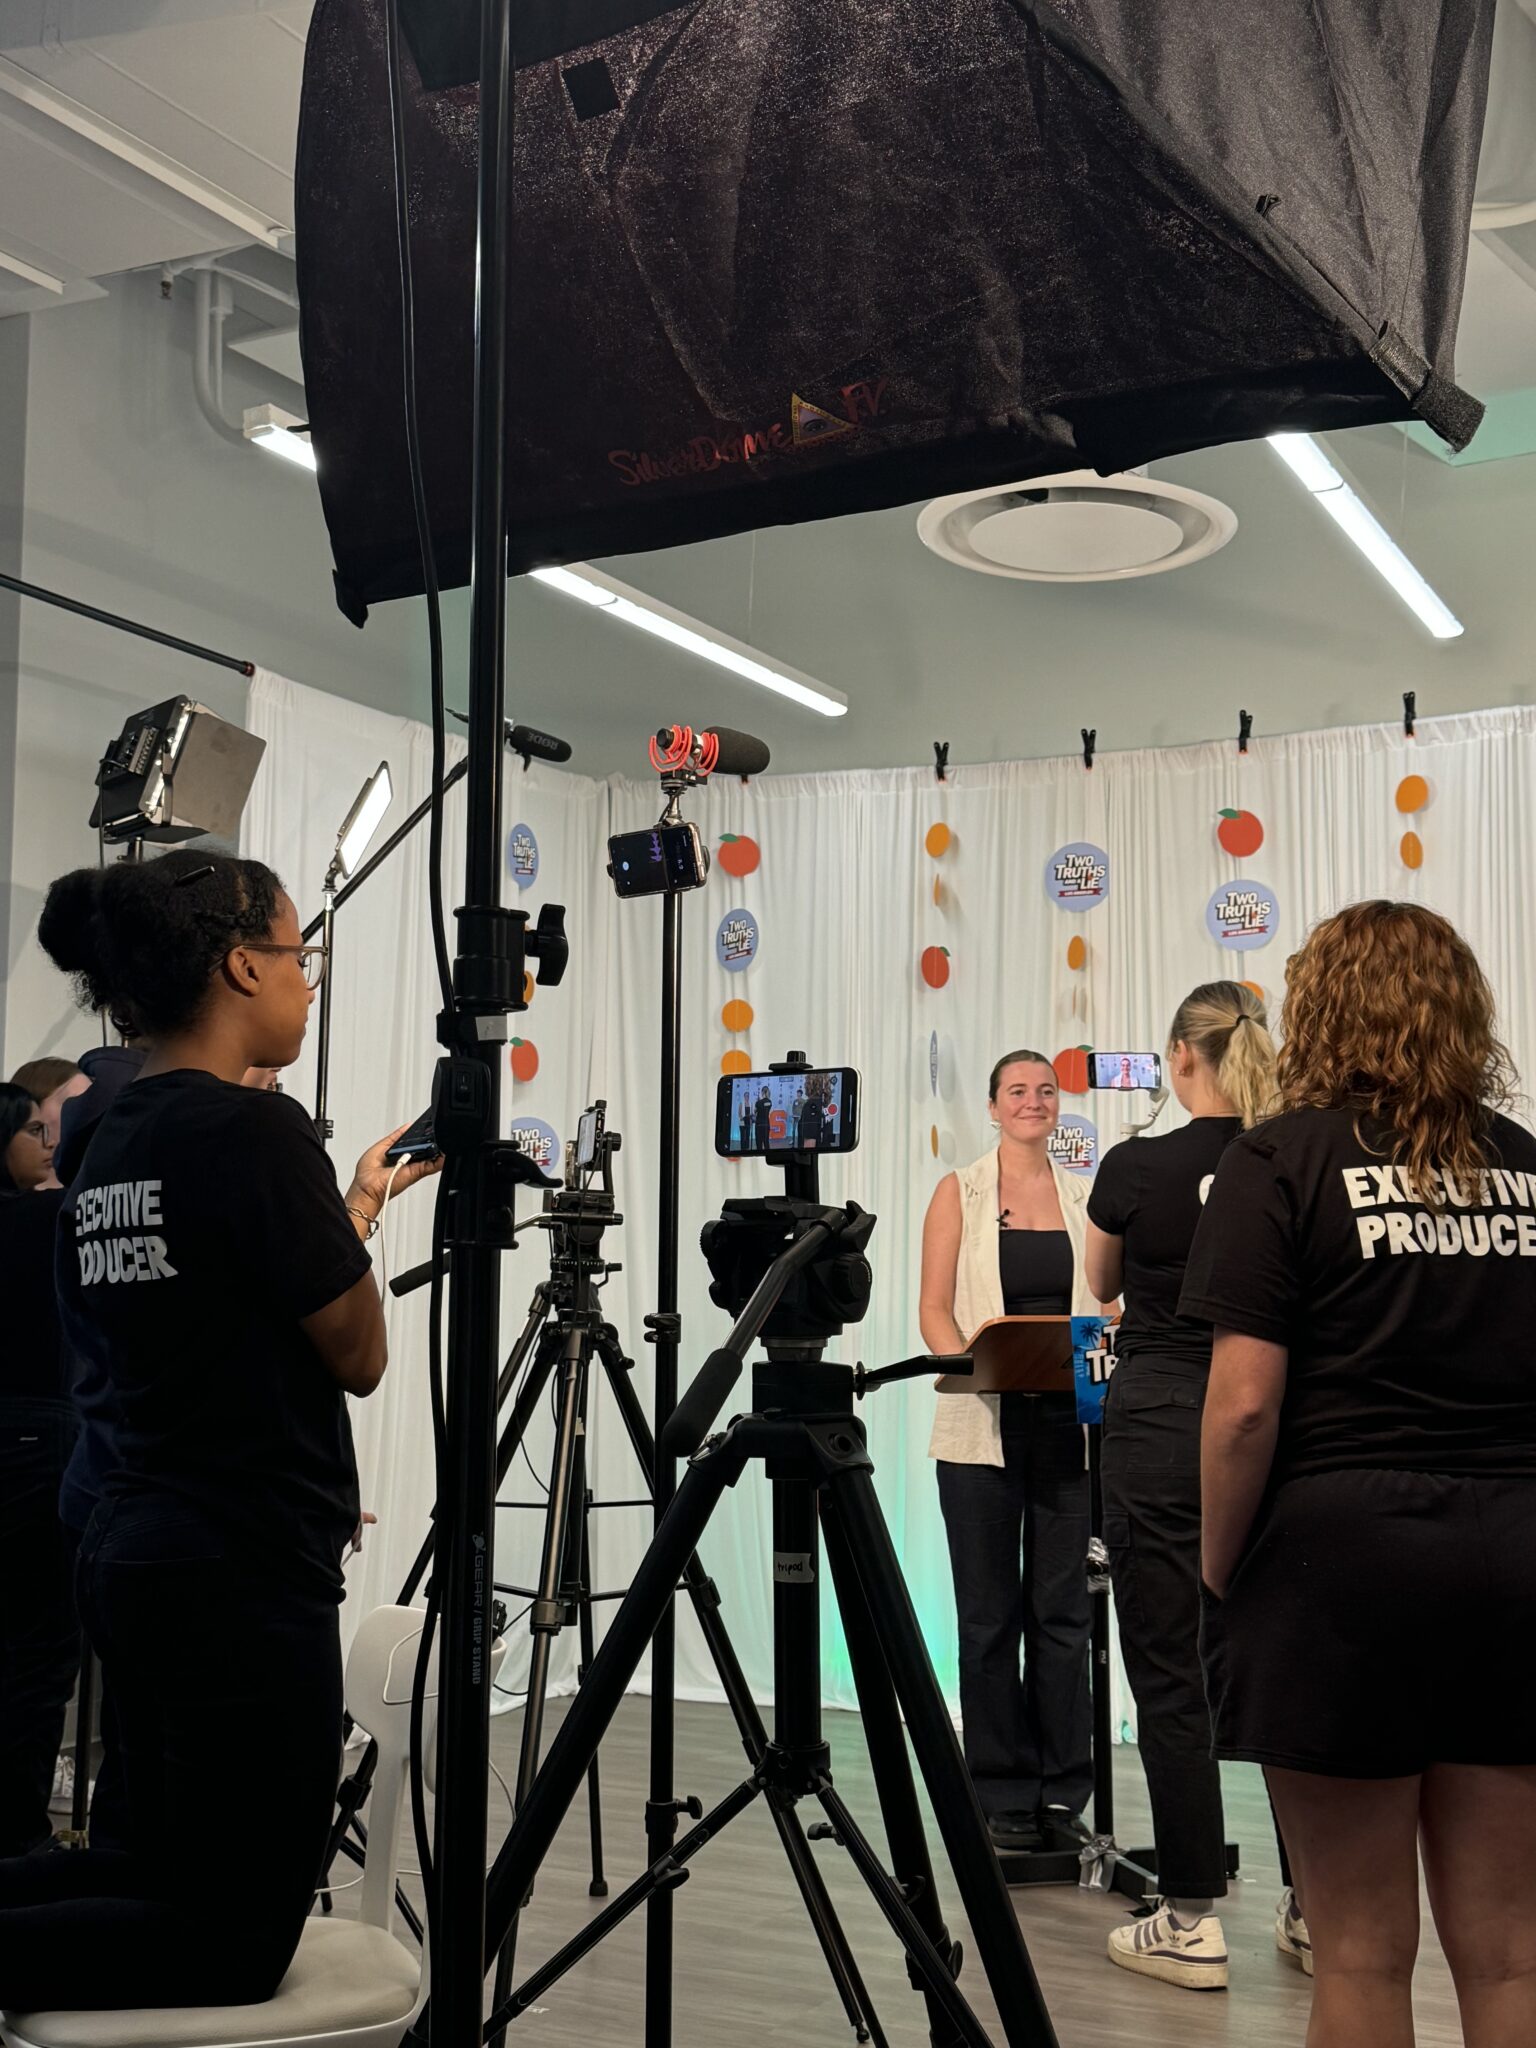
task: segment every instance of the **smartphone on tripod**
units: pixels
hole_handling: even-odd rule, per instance
[[[838,1067],[722,1076],[717,1089],[715,1147],[720,1156],[738,1158],[797,1152],[842,1154],[856,1149],[859,1139],[860,1076],[853,1067]]]

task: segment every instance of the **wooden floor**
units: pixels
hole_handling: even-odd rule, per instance
[[[1229,1993],[1195,1994],[1129,1975],[1104,1959],[1106,1935],[1129,1911],[1124,1902],[1065,1888],[1016,1889],[1012,1895],[1063,2048],[1289,2048],[1304,2041],[1309,1999],[1308,1981],[1273,1948],[1273,1919],[1279,1883],[1260,1775],[1249,1766],[1227,1766],[1227,1831],[1242,1847],[1244,1869],[1223,1909],[1233,1979]],[[853,2040],[765,1812],[756,1805],[702,1851],[676,1894],[675,2048],[840,2048]],[[516,2024],[508,2040],[548,2048],[625,2048],[642,2041],[643,1911],[607,1940]],[[898,1951],[842,1851],[826,1842],[816,1850],[891,2048],[928,2048],[925,2008],[908,1985]],[[611,1894],[636,1873],[644,1860],[641,1816],[646,1783],[648,1701],[626,1700],[602,1751],[603,1803]],[[586,1808],[581,1801],[568,1818],[522,1924],[518,1976],[553,1951],[598,1908],[590,1899]],[[744,1759],[732,1720],[724,1707],[684,1704],[678,1707],[678,1791],[697,1793],[707,1807],[744,1775]],[[1415,1984],[1420,2048],[1450,2048],[1461,2040],[1448,1974],[1430,1931]],[[857,1716],[828,1713],[837,1787],[879,1843],[867,1757]],[[1117,1837],[1123,1845],[1149,1840],[1144,1789],[1134,1748],[1116,1751]],[[938,1862],[948,1922],[967,1944],[961,1983],[995,2042],[1003,2038],[943,1861]],[[521,1715],[496,1721],[492,1747],[503,1776],[514,1779]],[[506,1802],[493,1784],[493,1840],[505,1832]],[[550,1729],[564,1709],[553,1703]]]

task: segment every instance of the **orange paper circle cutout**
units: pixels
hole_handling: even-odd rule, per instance
[[[529,1041],[515,1037],[511,1042],[509,1054],[510,1069],[514,1080],[520,1083],[531,1082],[539,1071],[539,1058],[535,1046]]]
[[[937,1157],[939,1152],[939,1133],[936,1125],[931,1127],[930,1138],[932,1156]]]
[[[734,1049],[725,1053],[720,1061],[722,1075],[729,1076],[751,1072],[751,1062],[747,1053],[738,1049]]]
[[[752,1005],[743,999],[732,999],[725,1004],[721,1013],[722,1024],[727,1031],[734,1034],[747,1031],[753,1023],[755,1014]]]
[[[1086,942],[1081,935],[1076,935],[1070,940],[1067,952],[1067,964],[1070,970],[1079,971],[1085,966],[1087,958]]]
[[[1422,843],[1417,833],[1410,830],[1403,835],[1400,846],[1400,856],[1405,867],[1415,871],[1423,865],[1423,850]]]
[[[949,849],[952,842],[952,832],[945,822],[936,822],[929,828],[925,838],[925,850],[933,859],[941,858]]]
[[[1266,992],[1262,986],[1253,981],[1245,980],[1237,984],[1253,993],[1261,1003],[1267,1003],[1267,997]]]
[[[948,949],[937,946],[930,946],[924,950],[920,958],[920,971],[925,982],[932,988],[936,989],[944,987],[950,978],[950,967]]]
[[[531,972],[525,971],[523,987],[523,1000],[525,1006],[531,1005],[537,985],[535,978]]]
[[[944,886],[942,880],[936,875],[933,886],[932,899],[935,907],[942,907],[944,899]]]
[[[1429,799],[1429,787],[1425,778],[1417,774],[1411,774],[1400,781],[1395,796],[1396,808],[1405,815],[1416,813],[1425,807]]]

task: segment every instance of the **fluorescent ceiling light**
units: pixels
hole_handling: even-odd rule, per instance
[[[318,468],[307,424],[280,408],[270,404],[246,409],[242,432],[252,443],[313,472]]]
[[[847,699],[833,689],[641,591],[621,583],[584,563],[570,567],[538,569],[530,572],[535,580],[589,605],[768,690],[830,718],[847,714]]]
[[[370,843],[392,800],[392,782],[388,763],[383,761],[364,785],[340,830],[334,862],[344,880],[354,874],[363,861]]]
[[[1271,446],[1333,520],[1436,638],[1449,639],[1463,634],[1463,626],[1342,477],[1317,441],[1305,434],[1278,434],[1267,437]]]

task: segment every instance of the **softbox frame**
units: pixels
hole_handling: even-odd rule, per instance
[[[509,572],[830,516],[1085,466],[1107,473],[1218,442],[1419,417],[1459,449],[1482,411],[1454,382],[1453,351],[1487,81],[1493,0],[797,0],[534,0],[518,15],[508,404]],[[422,590],[403,424],[398,272],[382,0],[317,0],[309,36],[297,168],[297,249],[309,418],[342,611],[361,624],[371,603]],[[442,584],[469,579],[477,85],[425,88],[411,50],[403,58],[427,501]]]

